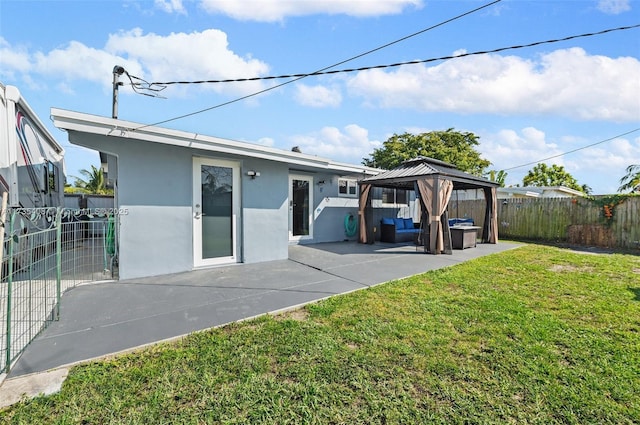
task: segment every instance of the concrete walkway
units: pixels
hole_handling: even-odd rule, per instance
[[[346,293],[389,281],[452,265],[519,246],[511,243],[479,244],[474,248],[454,251],[453,255],[426,255],[412,245],[391,245],[385,244],[365,245],[349,242],[312,245],[291,245],[288,260],[251,264],[242,264],[156,277],[95,284],[78,287],[65,293],[61,302],[61,319],[52,324],[27,347],[0,388],[0,406],[23,393],[51,392],[56,390],[56,385],[33,384],[43,379],[42,372],[48,371],[61,382],[68,367],[74,364],[123,352],[161,341],[174,339],[190,333],[269,313],[290,309],[335,295]]]

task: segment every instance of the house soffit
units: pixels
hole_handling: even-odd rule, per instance
[[[243,142],[152,126],[93,115],[52,108],[51,113],[55,126],[64,130],[127,139],[132,139],[155,143],[239,156],[255,158],[287,163],[291,167],[320,171],[320,170],[371,176],[377,174],[381,171],[373,168],[338,162],[325,158]]]

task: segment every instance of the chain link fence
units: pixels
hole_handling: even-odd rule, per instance
[[[3,225],[4,231],[0,288],[0,341],[0,372],[8,373],[12,365],[30,342],[52,321],[59,318],[60,297],[64,292],[81,284],[98,281],[117,279],[117,219],[105,210],[98,211],[58,208],[8,209]]]

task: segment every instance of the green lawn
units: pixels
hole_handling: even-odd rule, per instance
[[[161,345],[142,352],[74,368],[58,394],[20,403],[0,413],[0,422],[32,424],[43,423],[105,424],[246,423],[284,424],[317,423],[445,423],[631,424],[640,423],[640,257],[631,255],[589,255],[543,246],[531,245],[332,299],[283,316],[267,317],[193,335],[177,343]]]

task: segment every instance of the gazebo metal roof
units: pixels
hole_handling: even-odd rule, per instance
[[[398,188],[413,189],[416,178],[439,175],[452,181],[454,185],[454,190],[459,190],[489,187],[499,187],[498,183],[459,170],[455,165],[428,157],[420,156],[406,161],[405,161],[395,168],[372,177],[364,179],[360,182],[370,184],[374,186]]]

